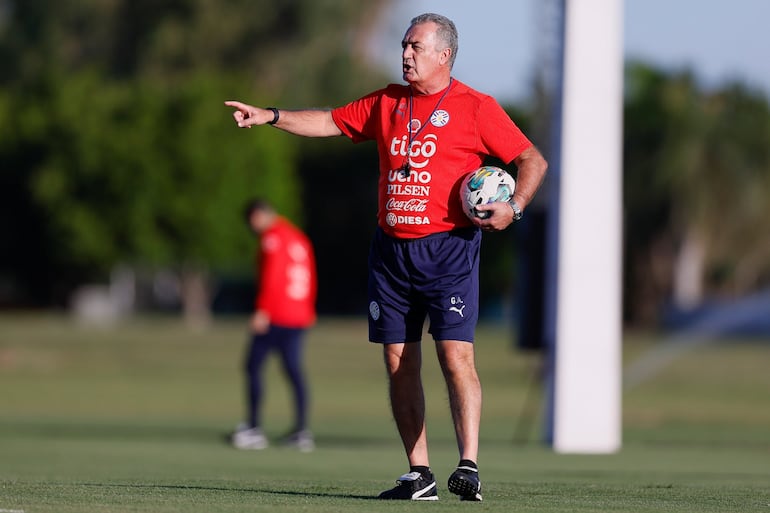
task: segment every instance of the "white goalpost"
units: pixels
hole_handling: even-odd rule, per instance
[[[553,208],[549,210],[550,224],[546,303],[546,338],[549,343],[549,355],[547,434],[555,451],[562,453],[612,453],[621,447],[621,373],[622,163],[622,87],[623,81],[622,0],[558,0],[561,11],[560,66],[554,100],[555,104],[551,185]]]

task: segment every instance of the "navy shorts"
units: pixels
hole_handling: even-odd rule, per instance
[[[390,237],[378,228],[372,242],[369,258],[369,341],[380,343],[420,342],[426,317],[430,320],[429,332],[435,340],[455,340],[473,342],[478,316],[479,279],[478,275],[481,234],[479,229],[472,227],[434,234],[418,239],[398,239]]]

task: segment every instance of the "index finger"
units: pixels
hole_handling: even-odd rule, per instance
[[[225,105],[228,106],[236,108],[239,110],[248,110],[248,106],[242,102],[229,100],[224,102]]]

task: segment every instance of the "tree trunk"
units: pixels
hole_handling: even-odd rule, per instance
[[[193,329],[203,329],[210,325],[212,319],[211,304],[212,288],[209,277],[208,272],[203,268],[195,266],[186,266],[181,273],[181,298],[183,313],[183,317],[186,324]]]
[[[703,282],[704,278],[706,249],[703,240],[694,228],[688,228],[677,253],[674,267],[673,286],[673,298],[675,306],[680,309],[687,310],[698,306],[703,300]]]

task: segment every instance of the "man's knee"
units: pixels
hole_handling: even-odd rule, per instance
[[[391,378],[400,376],[411,375],[419,375],[421,364],[421,353],[418,343],[401,343],[397,344],[385,344],[383,350],[385,364],[388,374]]]
[[[465,376],[469,374],[475,374],[475,364],[474,347],[472,343],[461,341],[439,341],[437,344],[437,351],[441,367],[444,373],[447,377],[454,376]]]

